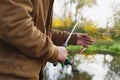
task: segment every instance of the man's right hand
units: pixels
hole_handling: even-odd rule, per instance
[[[57,46],[58,50],[58,61],[61,62],[65,62],[66,58],[67,58],[68,52],[66,48],[62,46]]]

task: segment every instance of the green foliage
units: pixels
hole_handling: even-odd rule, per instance
[[[90,48],[87,48],[83,53],[83,54],[87,53],[88,54],[93,54],[102,53],[116,55],[120,55],[120,43],[115,42],[109,43],[111,42],[96,42],[92,45],[88,47]],[[82,47],[83,46],[68,46],[68,48],[67,48],[70,54],[73,55],[77,53],[79,53],[79,52]]]

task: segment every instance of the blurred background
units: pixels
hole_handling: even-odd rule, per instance
[[[67,48],[69,52],[69,53],[73,58],[73,62],[74,66],[71,66],[67,65],[63,69],[59,63],[55,68],[51,63],[47,63],[46,70],[46,80],[120,80],[120,0],[55,0],[54,7],[53,25],[54,29],[56,29],[68,31],[70,32],[77,21],[78,22],[79,22],[74,32],[88,33],[88,35],[89,35],[94,39],[95,43],[85,50],[82,55],[79,55],[78,53],[82,47],[83,46],[77,46],[69,45]]]

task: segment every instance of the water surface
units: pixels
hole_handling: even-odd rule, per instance
[[[74,66],[73,67],[69,65],[68,65],[63,68],[62,69],[61,64],[58,64],[55,68],[52,63],[47,63],[46,70],[46,80],[120,80],[120,57],[118,56],[112,56],[108,54],[104,55],[103,54],[89,55],[80,55],[78,54],[74,56],[74,64],[73,62]]]

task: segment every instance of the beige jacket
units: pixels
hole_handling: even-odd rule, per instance
[[[57,60],[58,52],[58,51],[55,45],[62,45],[66,39],[69,34],[70,33],[58,31],[52,29],[52,12],[50,8],[51,7],[52,9],[52,1],[54,0],[0,0],[0,46],[0,80],[38,80],[39,78],[39,73],[43,74],[42,73],[46,61],[54,62]],[[76,35],[73,35],[69,43],[70,44],[75,44],[76,42]],[[40,80],[42,80],[42,76],[40,78]]]

